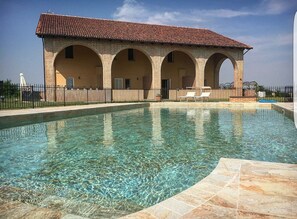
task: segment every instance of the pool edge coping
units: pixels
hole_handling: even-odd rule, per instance
[[[211,173],[194,185],[171,197],[154,205],[134,213],[121,217],[122,219],[135,218],[188,218],[214,216],[218,217],[216,210],[227,212],[223,217],[232,215],[238,218],[238,214],[244,214],[263,217],[263,216],[274,217],[291,218],[290,212],[281,213],[265,211],[265,209],[261,210],[256,209],[252,210],[249,204],[243,203],[239,204],[240,200],[239,194],[231,194],[236,192],[240,193],[241,183],[240,179],[242,174],[249,180],[251,176],[245,172],[262,171],[261,166],[266,172],[261,174],[256,181],[262,178],[266,178],[271,176],[271,172],[278,170],[291,171],[297,172],[297,164],[278,163],[272,162],[240,159],[226,158],[220,158],[218,163]],[[229,198],[234,196],[237,196],[237,200],[233,200]],[[256,198],[259,196],[258,191],[254,193]],[[282,174],[284,178],[289,177],[284,173]],[[255,167],[261,170],[254,170]],[[248,198],[252,198],[250,193]],[[206,209],[210,207],[215,209]],[[297,215],[296,211],[293,217]],[[282,215],[287,213],[290,215]],[[223,196],[226,196],[225,201]],[[294,200],[297,201],[297,196]]]

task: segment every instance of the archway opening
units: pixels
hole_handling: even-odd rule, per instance
[[[231,60],[226,55],[219,53],[215,53],[208,59],[205,66],[204,77],[204,84],[205,86],[209,86],[213,89],[217,89],[220,88],[220,83],[233,82],[234,78],[235,67]]]
[[[234,78],[234,68],[232,63],[230,59],[225,59],[222,64],[220,69],[219,78],[219,84],[220,88],[230,88],[234,86],[234,82],[233,84]]]
[[[121,51],[116,55],[112,63],[111,76],[112,77],[113,99],[115,101],[139,101],[150,98],[150,91],[152,84],[152,65],[150,59],[141,51],[133,48],[129,48]]]
[[[195,87],[195,65],[193,61],[189,55],[181,51],[176,51],[176,50],[169,53],[165,58],[162,63],[161,70],[161,80],[162,95],[164,99],[170,98],[170,90],[183,89],[191,88]]]
[[[112,76],[112,89],[140,89],[147,90],[151,89],[152,77],[152,68],[151,63],[148,57],[142,52],[136,49],[130,48],[129,49],[125,49],[119,52],[115,57],[112,63],[112,68],[111,72]]]
[[[94,88],[103,89],[103,82],[102,63],[98,55],[91,49],[87,47],[79,45],[72,45],[65,48],[56,56],[54,64],[56,77],[56,86],[65,86],[69,89],[76,88]]]

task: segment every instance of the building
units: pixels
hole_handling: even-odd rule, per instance
[[[253,48],[249,46],[206,29],[202,29],[146,24],[89,18],[49,14],[41,14],[36,31],[37,36],[42,38],[44,53],[44,76],[46,85],[65,86],[69,89],[86,88],[110,90],[110,95],[114,98],[118,96],[137,95],[132,92],[137,90],[138,99],[152,99],[156,93],[162,92],[164,98],[171,98],[171,91],[182,90],[189,88],[198,89],[203,86],[210,86],[214,90],[219,88],[219,69],[225,59],[230,59],[234,68],[234,87],[241,89],[242,85],[244,64],[244,53]],[[49,94],[47,98],[56,98]],[[241,95],[240,91],[237,95]]]

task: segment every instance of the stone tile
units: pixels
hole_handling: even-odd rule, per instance
[[[232,208],[237,209],[238,199],[238,190],[239,189],[235,188],[236,189],[227,187],[225,188],[219,192],[206,203],[207,204],[216,205],[214,206],[219,206],[227,208]]]
[[[238,211],[238,217],[236,218],[241,219],[272,219],[287,218],[287,217],[276,216],[264,214],[257,213],[251,212]]]
[[[178,200],[174,198],[170,198],[160,203],[159,204],[159,205],[177,213],[181,215],[182,215],[190,211],[196,207],[188,204],[188,203]]]
[[[156,219],[156,217],[155,217],[148,212],[144,210],[137,212],[124,217],[122,218],[125,219]]]
[[[145,210],[153,216],[159,219],[176,219],[181,218],[181,215],[168,209],[164,207],[159,204],[155,205],[146,209]]]
[[[202,198],[200,198],[189,194],[184,192],[181,193],[173,197],[175,199],[183,202],[189,205],[196,207],[201,205],[206,201]]]
[[[99,206],[92,204],[84,202],[81,202],[73,200],[68,200],[64,198],[56,196],[49,196],[40,203],[39,206],[53,209],[58,210],[65,212],[69,214],[79,215],[84,217],[88,217],[92,215],[98,211]]]
[[[240,184],[240,188],[247,191],[252,191],[261,194],[267,195],[286,196],[290,196],[297,197],[297,180],[290,180],[282,178],[276,177],[259,177],[242,175],[241,178]]]
[[[44,207],[56,209],[63,209],[63,207],[65,204],[67,200],[64,198],[56,196],[50,196],[48,197],[39,203],[39,206]]]
[[[194,218],[192,219],[205,218],[226,218],[230,219],[235,218],[237,217],[237,213],[235,209],[221,207],[217,206],[207,205],[203,205],[201,206],[196,208],[182,217],[181,218],[187,219]]]
[[[219,162],[219,163],[214,171],[215,172],[219,171],[231,172],[235,173],[239,172],[240,168],[241,168],[242,160],[238,159],[221,158]]]
[[[199,182],[204,183],[208,183],[218,187],[223,187],[227,185],[229,183],[234,180],[235,175],[233,175],[233,174],[229,176],[219,174],[215,174],[213,173],[211,174],[203,179],[203,180]]]
[[[267,176],[272,177],[282,177],[292,179],[297,179],[297,164],[289,164],[277,163],[263,162],[257,161],[253,161],[251,162],[242,164],[240,173],[242,174],[240,175],[253,175],[267,177]]]
[[[79,215],[67,214],[61,218],[64,219],[87,219],[89,218],[78,216]]]
[[[3,204],[0,207],[0,218],[20,218],[27,214],[29,212],[36,209],[37,208],[31,205],[18,202],[8,202]]]
[[[199,190],[203,190],[208,192],[211,193],[216,193],[223,189],[223,187],[220,187],[207,182],[200,182],[196,184],[192,187]]]
[[[25,218],[41,218],[54,219],[58,219],[62,218],[62,213],[58,211],[54,211],[49,209],[43,208],[37,208],[27,213],[22,217]]]
[[[190,187],[190,188],[184,191],[183,193],[189,194],[196,197],[196,198],[205,202],[206,201],[211,198],[211,197],[215,195],[215,193],[211,193],[211,192],[205,190],[201,190],[194,187]]]
[[[297,199],[296,197],[282,196],[268,195],[260,194],[256,192],[247,191],[242,189],[240,189],[240,193],[238,206],[238,210],[243,211],[259,213],[279,216],[288,217],[296,217],[297,219]]]

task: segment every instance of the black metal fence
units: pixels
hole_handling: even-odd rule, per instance
[[[201,94],[202,90],[198,89],[172,89],[164,91],[159,89],[152,89],[148,90],[138,89],[110,89],[88,88],[83,88],[67,89],[66,87],[56,86],[33,85],[23,86],[11,83],[7,84],[0,83],[0,109],[12,109],[31,108],[55,106],[60,106],[77,105],[95,103],[126,102],[158,101],[158,97],[163,93],[162,101],[180,101],[182,96],[186,96],[188,92],[195,91],[196,99],[198,101],[204,100],[209,101],[229,101],[230,96],[242,96],[255,97],[256,100],[260,102],[293,102],[293,86],[277,87],[267,87],[259,86],[254,89],[236,89],[232,88],[226,89],[210,89],[211,95],[207,98],[198,98]],[[189,102],[195,99],[188,98]]]

